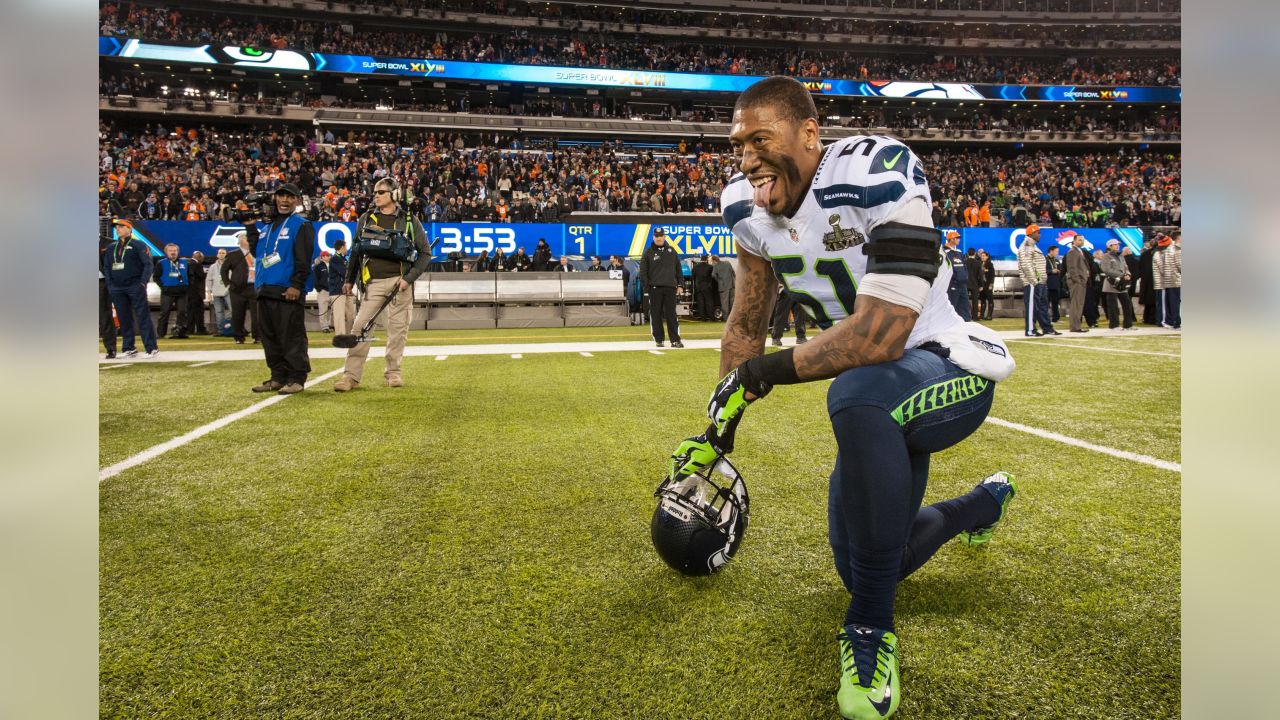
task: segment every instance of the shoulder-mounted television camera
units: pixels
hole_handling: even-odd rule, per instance
[[[382,227],[372,223],[366,223],[355,241],[361,252],[368,257],[411,263],[415,262],[418,257],[418,251],[412,240],[402,231]]]
[[[272,216],[275,212],[273,194],[266,192],[255,192],[243,197],[243,203],[248,206],[247,210],[236,207],[233,211],[233,218],[235,222],[244,223]]]

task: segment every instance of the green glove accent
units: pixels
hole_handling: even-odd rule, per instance
[[[679,481],[705,468],[712,466],[725,452],[716,444],[710,427],[707,433],[685,439],[675,450],[670,458],[668,476],[674,481]]]

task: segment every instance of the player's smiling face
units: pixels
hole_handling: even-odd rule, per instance
[[[792,215],[797,211],[814,176],[821,153],[816,120],[808,119],[799,123],[783,118],[773,106],[764,104],[735,110],[729,141],[739,162],[739,167],[754,188],[753,199],[756,206],[764,207],[771,215]]]

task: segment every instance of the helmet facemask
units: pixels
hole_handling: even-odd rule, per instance
[[[684,574],[705,575],[717,571],[731,559],[740,544],[748,523],[749,499],[744,480],[728,459],[721,457],[713,465],[677,482],[666,478],[654,493],[659,502],[651,523],[651,534],[655,548],[667,564]]]

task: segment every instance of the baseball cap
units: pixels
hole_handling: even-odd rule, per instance
[[[117,226],[123,226],[129,228],[130,232],[134,228],[133,223],[129,220],[124,218],[120,218],[113,221],[113,224]]]
[[[325,258],[330,257],[330,253],[327,251],[323,251],[319,254],[321,258]]]
[[[946,232],[946,236],[948,239],[954,237],[959,237],[959,233],[955,230],[949,230]]]
[[[1107,247],[1119,247],[1121,242],[1117,239],[1113,238],[1108,240],[1106,244]]]
[[[301,197],[302,193],[297,186],[291,183],[285,183],[276,188],[275,193],[276,194],[286,193],[291,194],[296,197]]]
[[[1038,231],[1040,228],[1038,224],[1033,224],[1027,225],[1025,232],[1029,234],[1034,231]]]
[[[660,236],[665,236],[665,230],[660,227],[654,229],[653,233],[655,237]]]

